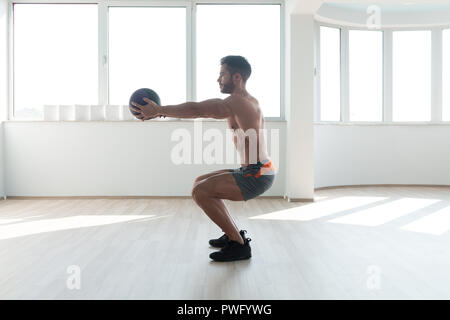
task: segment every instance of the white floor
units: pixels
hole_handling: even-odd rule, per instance
[[[221,232],[190,199],[102,199],[12,200],[0,201],[0,299],[450,299],[450,188],[418,187],[360,187],[322,190],[316,192],[316,203],[289,203],[281,199],[259,199],[246,202],[226,202],[241,228],[247,229],[251,241],[253,256],[251,260],[229,263],[211,262],[208,256],[214,249],[209,247],[208,239],[219,236]]]

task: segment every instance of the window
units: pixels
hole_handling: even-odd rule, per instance
[[[431,121],[431,31],[397,31],[393,33],[393,121]]]
[[[98,100],[98,18],[97,5],[93,4],[14,4],[14,117],[19,118],[37,118],[41,116],[43,111],[43,105],[50,104],[96,104]]]
[[[320,121],[340,121],[340,29],[321,26],[320,29]]]
[[[240,55],[245,57],[252,66],[252,73],[246,86],[249,93],[259,100],[261,108],[265,117],[280,117],[280,5],[197,5],[197,17],[196,28],[197,46],[196,50],[197,60],[197,101],[208,99],[216,97],[221,98],[226,96],[220,93],[217,81],[219,74],[221,58],[228,55]],[[242,28],[242,23],[234,23],[245,21],[245,28]]]
[[[443,30],[443,67],[442,71],[443,81],[442,87],[443,97],[443,105],[442,103],[443,109],[443,121],[450,121],[450,89],[449,91],[450,85],[450,29],[446,29],[448,30]]]
[[[128,104],[130,95],[137,89],[146,87],[155,90],[160,97],[162,105],[173,104],[178,104],[186,101],[186,8],[140,7],[109,7],[109,103],[115,105]]]
[[[382,101],[383,97],[383,43],[382,32],[378,31],[350,30],[349,33],[349,99],[350,121],[382,121],[383,113],[383,105]]]
[[[191,1],[186,0],[164,6],[163,1],[140,5],[136,2],[132,5],[109,4],[100,7],[97,3],[51,3],[13,4],[13,70],[11,118],[43,119],[43,105],[127,105],[132,92],[140,88],[151,88],[159,94],[163,105],[183,103],[194,96],[197,101],[218,97],[223,98],[217,84],[221,58],[227,55],[241,55],[247,58],[252,66],[252,74],[247,85],[249,92],[257,98],[265,117],[281,117],[281,61],[281,4],[195,4],[195,13],[190,15]],[[246,28],[238,27],[234,21],[245,21]],[[189,80],[195,78],[195,83]]]

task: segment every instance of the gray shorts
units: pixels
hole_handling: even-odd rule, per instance
[[[230,169],[234,178],[242,193],[243,197],[245,201],[252,199],[262,194],[269,189],[272,185],[274,181],[275,177],[275,169],[271,161],[266,160],[258,163],[235,169]]]

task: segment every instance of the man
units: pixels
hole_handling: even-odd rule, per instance
[[[227,56],[221,59],[221,67],[218,82],[222,93],[231,94],[225,99],[211,99],[200,102],[188,102],[178,105],[160,107],[149,99],[143,98],[148,104],[143,106],[133,102],[135,112],[140,113],[136,116],[143,121],[159,116],[179,118],[204,118],[227,119],[229,127],[233,130],[233,139],[241,160],[241,167],[237,169],[228,169],[215,171],[196,178],[192,190],[193,199],[212,221],[218,225],[225,234],[219,238],[210,240],[211,246],[223,248],[221,250],[210,254],[210,258],[216,261],[233,261],[251,258],[250,239],[245,237],[245,229],[240,232],[224,204],[223,199],[235,201],[246,201],[260,195],[270,188],[273,183],[275,175],[275,169],[267,154],[266,146],[262,132],[264,128],[264,118],[257,100],[246,91],[246,82],[251,73],[251,66],[245,58],[240,56]]]

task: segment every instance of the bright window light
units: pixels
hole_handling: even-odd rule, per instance
[[[258,100],[265,117],[280,117],[280,5],[197,5],[196,37],[197,37],[196,59],[197,69],[197,101],[213,98],[225,98],[229,95],[221,94],[217,81],[220,69],[220,58],[229,55],[240,55],[245,57],[252,66],[252,73],[247,83],[247,91]],[[241,26],[245,22],[245,29]]]
[[[393,121],[431,121],[431,31],[397,31],[393,33]]]
[[[340,29],[336,28],[326,27],[321,26],[320,29],[320,121],[340,121]]]
[[[447,30],[443,30],[443,70],[442,68],[443,76],[443,87],[442,85],[443,91],[443,121],[450,121],[450,90],[447,89],[450,88],[450,29],[445,29]]]
[[[97,5],[93,4],[14,4],[14,118],[40,118],[43,113],[43,106],[47,104],[55,105],[64,104],[98,104],[98,18]]]
[[[156,91],[160,97],[162,105],[182,103],[186,101],[186,8],[172,7],[109,7],[109,103],[115,105],[127,105],[132,92],[140,88],[150,88]]]
[[[349,35],[349,97],[350,121],[382,121],[383,76],[383,41],[382,32],[378,31],[350,30]]]

